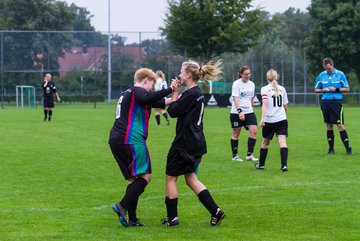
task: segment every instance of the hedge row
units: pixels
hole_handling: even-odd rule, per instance
[[[67,103],[76,102],[81,102],[85,103],[90,102],[101,102],[105,101],[105,96],[103,95],[61,95],[60,98],[61,98],[61,102],[69,102]],[[16,96],[4,96],[3,98],[4,102],[10,103],[11,102],[16,102]],[[42,96],[36,96],[36,100],[37,102],[41,102],[42,100]],[[1,97],[0,100],[1,102]]]

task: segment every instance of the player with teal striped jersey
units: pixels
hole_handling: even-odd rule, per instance
[[[150,157],[146,142],[148,135],[148,126],[152,107],[159,107],[163,108],[172,101],[170,98],[164,98],[171,93],[177,83],[173,83],[169,88],[158,91],[152,91],[156,80],[156,75],[152,70],[145,68],[141,68],[135,72],[134,79],[134,85],[122,93],[118,101],[116,111],[114,124],[110,132],[109,143],[112,153],[117,162],[124,177],[128,183],[125,194],[121,201],[111,206],[119,217],[120,222],[124,227],[133,226],[143,226],[137,217],[136,212],[139,197],[144,192],[145,188],[150,181],[151,167]],[[127,220],[127,211],[129,218]]]

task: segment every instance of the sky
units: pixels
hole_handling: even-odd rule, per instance
[[[146,31],[155,32],[159,30],[159,27],[163,27],[163,21],[165,17],[165,13],[167,12],[167,0],[88,0],[64,0],[69,4],[74,3],[80,7],[86,7],[89,12],[94,15],[90,21],[97,31],[108,31],[108,2],[111,8],[110,13],[110,30],[116,32],[130,32],[134,31],[139,32],[139,31],[146,32]],[[256,7],[261,7],[272,14],[276,12],[283,12],[290,7],[298,8],[303,11],[307,11],[306,9],[310,4],[312,0],[274,0],[270,1],[260,0],[253,0],[252,5]]]

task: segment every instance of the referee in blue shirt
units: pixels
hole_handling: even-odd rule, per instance
[[[334,154],[334,137],[333,124],[337,125],[343,143],[346,149],[346,154],[352,155],[352,149],[349,144],[349,140],[348,135],[345,128],[344,121],[344,116],[342,102],[343,96],[342,92],[349,92],[349,85],[346,77],[343,72],[334,68],[334,64],[332,58],[325,58],[323,61],[323,66],[325,70],[319,74],[316,80],[315,87],[315,93],[322,93],[322,99],[321,108],[326,125],[327,129],[327,136],[329,147],[328,154]]]

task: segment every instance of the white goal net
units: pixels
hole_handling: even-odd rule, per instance
[[[19,108],[29,107],[36,108],[36,101],[35,88],[34,86],[22,85],[16,85],[16,107]]]

